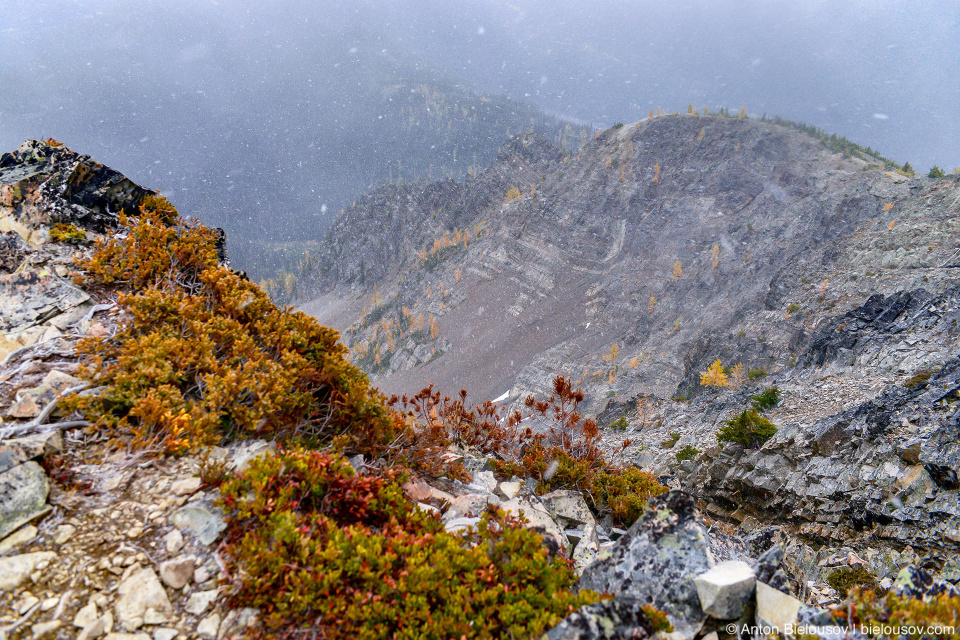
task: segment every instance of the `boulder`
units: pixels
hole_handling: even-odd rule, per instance
[[[50,508],[45,504],[49,493],[49,481],[40,465],[33,461],[29,461],[0,473],[0,540],[15,530],[46,512]]]
[[[672,491],[651,500],[645,513],[609,548],[608,555],[586,567],[579,581],[579,587],[614,594],[613,607],[622,602],[626,612],[637,601],[653,605],[666,612],[678,638],[692,639],[701,628],[705,618],[693,579],[711,568],[714,563],[706,530],[700,522],[693,498],[682,491]]]
[[[740,618],[752,597],[756,580],[754,572],[750,565],[741,561],[727,561],[718,564],[708,571],[696,577],[694,581],[703,611],[711,617],[723,620],[732,620]]]
[[[642,608],[645,603],[638,599],[626,599],[620,598],[616,600],[604,601],[582,607],[545,634],[545,640],[618,640],[627,638],[642,640],[655,637],[655,632]]]

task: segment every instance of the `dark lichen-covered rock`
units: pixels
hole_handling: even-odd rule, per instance
[[[701,608],[693,578],[711,568],[714,563],[706,530],[700,522],[693,498],[684,492],[673,491],[650,500],[648,509],[612,547],[609,555],[586,568],[579,582],[580,588],[615,593],[615,598],[609,606],[622,619],[629,620],[629,611],[638,604],[650,604],[666,612],[679,637],[693,638],[700,629],[706,617]]]
[[[23,230],[34,230],[60,223],[69,223],[81,228],[102,232],[116,227],[118,213],[125,208],[130,212],[151,192],[140,187],[121,174],[56,142],[32,140],[24,143],[13,152],[4,154],[0,163],[0,214],[7,208],[11,224],[23,236]]]
[[[11,231],[0,233],[0,274],[9,274],[16,271],[30,252],[30,248],[23,240],[18,233]]]
[[[600,602],[582,607],[544,635],[542,640],[612,640],[626,638],[641,640],[654,637],[659,627],[652,618],[650,607],[638,599],[624,598]]]

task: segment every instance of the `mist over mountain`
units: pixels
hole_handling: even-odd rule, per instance
[[[271,271],[284,263],[264,242],[316,241],[332,216],[369,189],[390,180],[460,175],[491,161],[509,133],[532,127],[552,139],[565,127],[539,110],[596,127],[640,119],[653,107],[684,110],[687,104],[748,108],[752,115],[778,115],[836,132],[925,171],[934,162],[949,170],[960,162],[960,83],[954,71],[960,58],[958,7],[946,1],[906,7],[893,2],[793,3],[562,3],[480,0],[454,5],[441,2],[335,2],[314,6],[291,1],[263,5],[244,2],[28,3],[17,0],[0,7],[0,43],[10,54],[0,61],[0,144],[11,149],[27,138],[53,136],[163,191],[186,213],[228,230],[234,262],[241,268]]]

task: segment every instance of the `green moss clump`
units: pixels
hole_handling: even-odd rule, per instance
[[[717,432],[717,439],[719,443],[728,442],[735,442],[747,448],[757,448],[772,437],[777,430],[773,423],[753,409],[747,409],[737,416],[726,421],[726,425]]]
[[[611,424],[611,427],[620,431],[625,431],[628,426],[628,422],[626,416],[621,416]]]
[[[245,577],[230,598],[231,607],[252,606],[261,609],[267,637],[295,635],[306,630],[326,638],[533,638],[555,625],[576,608],[602,599],[593,591],[572,592],[576,578],[567,559],[549,556],[538,534],[502,512],[486,512],[477,526],[457,533],[447,533],[439,519],[418,509],[405,498],[396,478],[358,477],[343,457],[326,452],[280,449],[277,454],[259,458],[243,474],[223,484],[221,501],[227,515],[228,534],[225,552],[229,572]]]
[[[880,588],[876,578],[866,568],[861,565],[853,567],[840,567],[831,572],[827,579],[827,583],[837,591],[841,598],[846,598],[853,587],[860,587],[871,591],[878,592]]]
[[[936,373],[936,369],[924,369],[919,371],[906,380],[903,384],[905,388],[910,389],[921,388],[926,386],[930,378]]]
[[[679,440],[682,435],[678,432],[672,432],[669,434],[669,438],[661,442],[660,445],[662,448],[667,449],[674,447]]]

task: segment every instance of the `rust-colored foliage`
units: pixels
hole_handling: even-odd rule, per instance
[[[224,551],[228,570],[235,579],[230,606],[254,606],[262,611],[266,637],[294,638],[309,633],[325,638],[536,638],[576,608],[601,599],[594,591],[571,592],[575,577],[567,560],[549,556],[537,533],[521,527],[519,521],[498,511],[486,512],[477,527],[449,534],[437,518],[416,508],[405,497],[395,477],[357,476],[346,460],[334,453],[281,448],[276,454],[257,459],[245,473],[221,485],[222,501],[228,520],[228,536]],[[657,623],[656,611],[650,611],[652,625]]]
[[[79,264],[88,271],[84,281],[110,285],[125,284],[137,293],[120,294],[119,303],[128,320],[116,336],[84,339],[77,348],[88,357],[81,374],[108,389],[99,397],[73,397],[66,404],[82,411],[113,435],[133,435],[135,446],[160,452],[179,453],[241,434],[262,437],[299,438],[319,444],[345,434],[352,450],[378,455],[403,427],[361,371],[347,362],[337,333],[304,314],[276,307],[258,287],[216,262],[215,232],[197,224],[167,225],[169,203],[164,199],[147,200],[138,218],[121,217],[128,233],[99,244],[92,258]]]
[[[399,407],[413,427],[421,444],[410,443],[403,446],[440,446],[444,443],[455,443],[476,448],[486,454],[496,454],[495,469],[500,477],[520,476],[540,479],[538,489],[543,492],[561,488],[578,489],[588,493],[598,511],[612,513],[621,523],[630,524],[641,512],[648,499],[667,490],[652,475],[638,469],[618,466],[607,459],[600,447],[600,431],[595,421],[583,418],[576,409],[585,396],[567,377],[557,376],[554,380],[554,393],[546,400],[538,400],[531,396],[526,399],[527,414],[517,412],[503,417],[498,406],[490,402],[467,409],[465,390],[456,401],[442,396],[428,387],[412,398],[391,399],[392,404]]]

